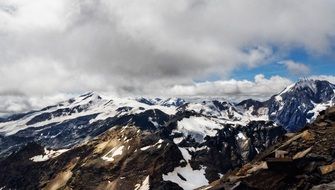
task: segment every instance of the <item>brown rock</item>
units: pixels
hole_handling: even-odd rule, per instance
[[[243,176],[247,175],[247,171],[251,169],[253,166],[252,165],[248,163],[249,164],[246,164],[243,166],[242,167],[236,174],[236,176]]]
[[[312,147],[309,147],[309,148],[303,151],[299,152],[293,156],[294,161],[296,159],[297,159],[305,157],[312,149]]]
[[[275,158],[284,158],[287,153],[288,155],[288,152],[286,151],[280,150],[276,150],[275,153]]]
[[[316,126],[320,127],[324,127],[328,125],[326,122],[321,122],[319,123],[315,123]]]
[[[259,163],[253,166],[253,167],[246,172],[249,174],[254,173],[254,172],[265,169],[268,169],[267,163],[266,162],[263,162]]]
[[[312,132],[308,130],[307,130],[303,132],[302,135],[302,139],[304,139],[306,141],[310,141],[314,139],[315,138],[315,134]]]
[[[324,175],[329,173],[335,170],[335,162],[333,162],[333,163],[328,165],[320,166],[319,169],[322,175],[323,174]]]

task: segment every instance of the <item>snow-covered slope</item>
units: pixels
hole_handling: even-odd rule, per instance
[[[176,113],[176,108],[172,107],[157,105],[149,105],[138,101],[132,98],[121,98],[105,99],[94,93],[89,93],[80,96],[40,110],[22,114],[14,115],[5,119],[4,121],[0,122],[0,155],[4,153],[8,153],[26,143],[33,140],[54,148],[64,148],[72,146],[85,141],[102,133],[108,129],[116,125],[126,125],[129,123],[141,123],[141,126],[148,129],[154,129],[164,124],[162,120],[167,120],[168,116]]]
[[[95,115],[94,119],[90,120],[90,123],[92,123],[99,120],[103,120],[109,117],[119,116],[127,114],[137,114],[145,111],[151,109],[158,109],[167,114],[173,114],[177,111],[173,108],[154,104],[150,105],[140,102],[135,99],[127,98],[114,98],[111,100],[103,99],[98,95],[94,93],[88,93],[61,103],[56,105],[47,107],[41,110],[28,113],[17,119],[13,116],[7,119],[7,122],[0,122],[0,134],[8,135],[12,135],[18,132],[28,128],[33,127],[37,128],[43,126],[51,124],[57,124],[69,120],[77,118],[84,116]]]

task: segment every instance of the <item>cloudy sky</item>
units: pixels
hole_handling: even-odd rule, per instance
[[[210,0],[182,0],[176,1],[164,0],[0,0],[0,101],[0,113],[16,112],[33,108],[89,91],[96,91],[116,96],[221,96],[236,99],[247,97],[262,99],[280,91],[286,86],[302,77],[310,77],[327,79],[335,83],[334,55],[335,45],[335,0],[329,0]]]

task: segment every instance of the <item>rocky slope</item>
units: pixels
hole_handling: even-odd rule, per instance
[[[51,150],[34,143],[30,143],[14,153],[0,161],[0,173],[5,174],[0,177],[0,187],[19,189],[53,189],[53,187],[59,187],[79,189],[139,189],[143,186],[149,186],[153,189],[193,189],[207,184],[212,181],[219,179],[221,175],[230,170],[241,165],[249,159],[253,158],[256,154],[272,144],[277,140],[278,136],[283,134],[284,130],[269,123],[256,121],[249,124],[247,128],[228,126],[218,130],[214,136],[207,136],[200,142],[189,136],[185,138],[182,133],[176,131],[176,123],[172,123],[163,130],[151,132],[146,129],[142,130],[136,126],[115,126],[99,136],[82,145],[76,146],[70,149]]]
[[[79,189],[144,189],[147,185],[153,188],[169,186],[169,188],[178,187],[170,182],[164,182],[162,179],[162,172],[166,173],[179,165],[185,164],[182,155],[177,146],[166,140],[161,140],[157,134],[143,132],[139,129],[135,127],[116,127],[98,138],[93,140],[86,144],[66,151],[60,155],[52,154],[39,145],[34,143],[30,143],[18,152],[8,157],[4,160],[0,162],[0,172],[5,175],[0,176],[1,186],[5,186],[5,189],[66,189],[70,188]]]
[[[335,106],[323,112],[313,123],[306,126],[305,130],[296,134],[289,134],[279,143],[273,146],[257,156],[252,162],[245,165],[241,168],[227,174],[221,179],[213,183],[209,186],[198,189],[209,189],[213,190],[224,189],[258,189],[262,190],[269,189],[311,189],[315,190],[328,189],[335,189],[335,138]]]

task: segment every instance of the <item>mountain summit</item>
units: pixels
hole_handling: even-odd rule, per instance
[[[266,103],[269,110],[269,119],[274,121],[280,125],[284,126],[288,131],[297,131],[301,129],[307,122],[310,122],[316,118],[319,112],[332,105],[335,103],[335,86],[327,81],[314,80],[310,79],[305,79],[299,81],[295,84],[288,87],[280,93],[271,97]]]

